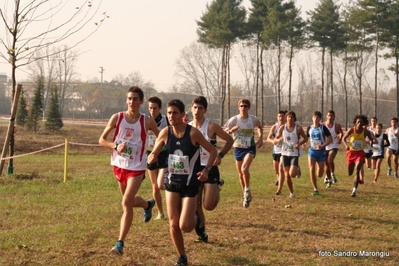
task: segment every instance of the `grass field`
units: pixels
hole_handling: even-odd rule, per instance
[[[225,183],[221,192],[221,200],[215,211],[206,213],[209,244],[194,244],[196,236],[194,232],[184,235],[190,265],[399,265],[399,199],[398,194],[399,180],[385,175],[387,167],[384,160],[381,177],[377,185],[372,183],[372,171],[366,170],[365,184],[360,186],[357,197],[351,199],[352,177],[347,177],[344,153],[340,152],[336,161],[338,182],[329,189],[324,188],[323,180],[319,178],[320,196],[311,195],[312,189],[308,173],[306,156],[301,158],[302,178],[293,180],[296,198],[290,200],[288,190],[284,185],[282,196],[275,196],[275,175],[271,167],[270,148],[268,144],[256,157],[252,166],[251,186],[253,201],[248,209],[242,208],[242,196],[232,154],[226,154],[220,170]],[[122,211],[120,205],[121,197],[109,163],[109,151],[101,147],[90,147],[70,145],[67,183],[63,183],[63,147],[37,154],[14,159],[14,175],[0,176],[0,265],[174,265],[177,256],[170,239],[167,221],[152,221],[147,224],[142,223],[142,210],[136,209],[132,228],[125,243],[125,254],[121,257],[111,254],[110,250],[117,239]],[[65,137],[71,142],[96,144],[103,126],[79,126],[67,124],[60,134],[55,135],[42,133],[35,135],[22,129],[17,133],[16,154],[21,154],[63,143]],[[151,198],[151,185],[147,177],[138,193],[145,198]],[[0,144],[4,143],[5,123],[0,123]],[[372,256],[363,252],[382,252]]]

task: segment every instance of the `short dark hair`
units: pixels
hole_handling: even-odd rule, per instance
[[[354,117],[353,124],[355,124],[357,119],[362,119],[363,123],[363,125],[367,125],[369,123],[368,121],[368,117],[364,115],[357,115]]]
[[[285,110],[281,110],[277,113],[279,114],[283,114],[284,115],[288,112]]]
[[[151,97],[148,99],[148,102],[157,104],[160,109],[162,106],[162,101],[159,97],[155,96]]]
[[[139,96],[140,101],[143,100],[144,96],[144,93],[142,89],[137,86],[133,86],[129,88],[128,91],[128,92],[137,93]]]
[[[398,118],[395,117],[390,120],[396,120],[394,121],[398,122]]]
[[[320,118],[322,118],[322,113],[319,111],[314,111],[312,115],[312,116],[316,116],[315,115],[319,117]]]
[[[294,119],[294,121],[298,120],[296,119],[296,115],[294,111],[289,111],[286,113],[286,117],[287,116],[291,115]]]
[[[194,98],[192,102],[192,104],[200,104],[205,108],[203,109],[207,109],[208,104],[206,98],[203,96],[198,96]]]
[[[185,106],[183,102],[181,100],[177,99],[172,99],[174,100],[170,100],[167,105],[168,107],[173,106],[177,107],[181,113],[185,112]]]
[[[382,128],[383,128],[383,127],[382,123],[378,123],[377,126],[378,126]]]
[[[248,105],[248,108],[250,108],[250,103],[249,99],[243,98],[244,99],[240,99],[238,103],[238,105],[239,107],[241,103]]]
[[[336,116],[335,115],[335,111],[334,110],[330,110],[326,113],[329,114]]]

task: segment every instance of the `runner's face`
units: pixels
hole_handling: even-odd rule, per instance
[[[363,120],[360,118],[359,117],[356,121],[355,126],[356,124],[357,129],[360,129],[363,125]]]
[[[138,94],[137,93],[129,92],[128,91],[126,102],[128,106],[128,109],[135,112],[139,111],[139,109],[142,103],[143,103],[143,98],[141,101]]]
[[[153,103],[149,102],[148,105],[148,109],[151,117],[155,118],[159,116],[160,110],[160,109],[157,103]]]
[[[185,114],[184,112],[180,112],[178,108],[175,106],[169,106],[167,109],[167,117],[169,121],[169,123],[173,126],[175,126],[179,124],[179,123],[183,123],[183,118]]]
[[[371,119],[371,125],[374,129],[376,127],[377,121],[376,119]]]
[[[191,109],[192,109],[193,116],[195,120],[201,119],[203,118],[205,113],[206,113],[206,110],[203,105],[194,103],[195,104],[193,104]]]
[[[277,116],[277,121],[282,124],[283,123],[285,122],[285,115],[284,114],[280,114],[280,112]]]
[[[295,120],[293,116],[292,115],[288,115],[287,117],[286,115],[287,123],[291,125],[295,123]]]
[[[312,118],[312,120],[315,125],[319,125],[320,124],[320,120],[321,120],[319,116],[315,115],[313,115]]]
[[[380,135],[382,132],[382,127],[381,127],[377,125],[376,128],[376,134]]]
[[[394,128],[396,128],[398,124],[399,123],[395,121],[397,120],[391,120],[391,126]]]
[[[332,122],[333,121],[335,120],[335,115],[331,114],[332,113],[327,113],[326,118],[327,120]]]

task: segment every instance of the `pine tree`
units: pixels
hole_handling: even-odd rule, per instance
[[[63,124],[61,116],[59,109],[59,105],[57,88],[58,87],[54,86],[51,91],[51,95],[50,104],[45,125],[46,129],[51,131],[55,131],[61,129],[63,126]]]
[[[24,127],[27,121],[28,116],[28,112],[26,100],[24,96],[24,92],[22,88],[21,94],[18,105],[18,108],[16,116],[16,124],[20,126]]]
[[[43,78],[42,76],[37,78],[36,87],[34,96],[31,108],[29,114],[27,123],[27,127],[34,130],[34,133],[36,133],[38,129],[40,120],[42,119],[43,115],[43,102],[44,80],[44,76]]]

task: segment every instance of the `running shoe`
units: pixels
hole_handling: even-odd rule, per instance
[[[220,192],[222,189],[223,184],[224,186],[225,181],[224,180],[220,178],[219,180],[218,187]]]
[[[396,171],[394,174],[394,178],[398,178],[398,173]]]
[[[328,182],[327,183],[326,188],[330,188],[332,184],[332,182],[330,181]]]
[[[325,184],[329,183],[329,180],[327,176],[325,176],[324,183],[327,183]]]
[[[151,199],[146,202],[148,202],[148,206],[147,209],[144,209],[143,207],[143,221],[146,223],[150,221],[152,217],[152,210],[155,205],[155,200],[153,199]]]
[[[337,183],[338,181],[335,174],[332,174],[332,181],[333,183]]]
[[[392,173],[392,169],[390,168],[388,168],[387,174],[389,177]]]
[[[359,184],[364,184],[364,180],[362,179],[360,179],[359,182]]]
[[[176,266],[187,266],[188,264],[187,258],[182,256],[181,255],[175,265]]]
[[[202,235],[198,237],[195,241],[195,243],[207,243],[208,241],[208,235],[205,233],[202,234]]]
[[[276,191],[275,194],[276,195],[281,195],[281,192],[280,191]]]
[[[314,190],[313,193],[313,195],[319,195],[319,191],[318,190]]]
[[[111,252],[118,255],[122,256],[123,254],[123,242],[121,241],[117,241],[116,245],[111,249]]]
[[[275,182],[275,186],[278,186],[279,182],[278,180],[276,181]]]
[[[295,197],[295,194],[294,193],[290,193],[290,196],[288,197],[293,198]]]
[[[195,229],[196,233],[198,236],[202,236],[205,232],[205,226],[203,223],[201,227],[201,223],[200,218],[198,212],[196,212],[195,217],[196,224],[195,225]]]
[[[165,219],[165,215],[162,213],[163,214],[158,214],[156,218],[153,219],[155,220],[164,220]]]
[[[356,192],[352,192],[351,197],[356,197]]]
[[[246,191],[245,191],[244,195],[243,206],[244,208],[248,208],[250,203],[252,200],[252,198],[250,190]]]

